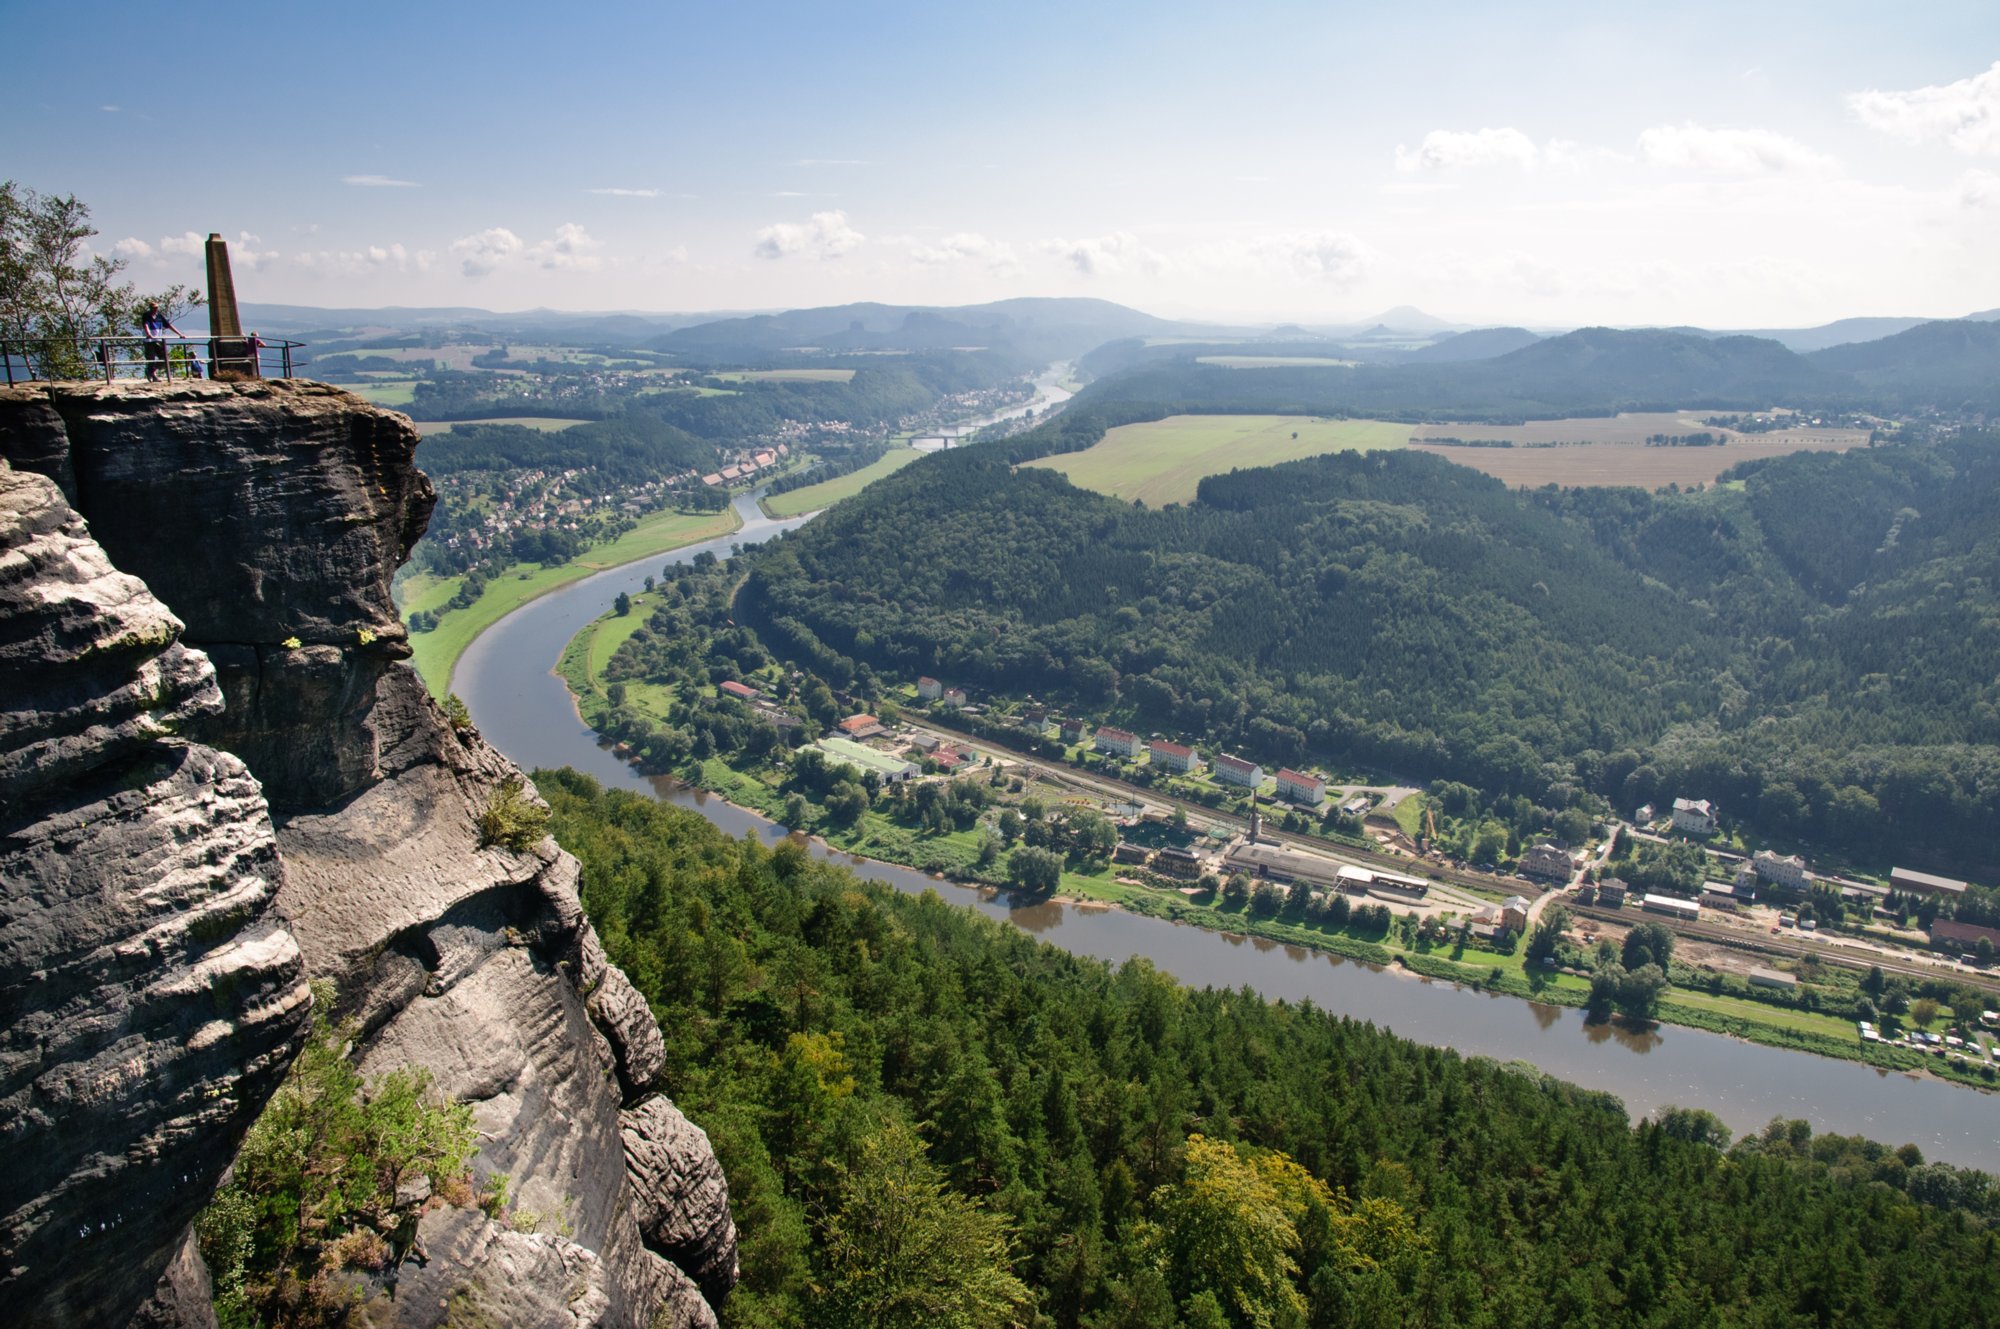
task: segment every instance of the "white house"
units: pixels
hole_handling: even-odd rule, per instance
[[[940,680],[927,676],[919,677],[917,688],[919,699],[926,701],[933,701],[939,699],[943,692],[943,685]]]
[[[1183,773],[1190,771],[1198,765],[1198,759],[1192,748],[1156,738],[1149,743],[1151,763],[1156,767]]]
[[[1752,861],[1753,870],[1760,881],[1770,883],[1795,892],[1803,893],[1809,889],[1810,879],[1805,862],[1801,856],[1781,856],[1770,850],[1756,852]]]
[[[1671,822],[1674,829],[1698,836],[1709,836],[1716,828],[1716,809],[1710,801],[1675,798]]]

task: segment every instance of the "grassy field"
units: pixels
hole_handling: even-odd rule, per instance
[[[444,434],[451,433],[456,425],[518,425],[546,432],[554,432],[587,422],[583,419],[552,417],[496,417],[477,420],[447,421],[412,421],[423,435]]]
[[[733,509],[714,514],[661,513],[652,515],[616,541],[590,550],[582,557],[554,568],[519,564],[488,583],[487,591],[471,606],[447,612],[434,631],[412,635],[413,663],[435,697],[449,692],[451,674],[464,651],[482,631],[529,600],[604,569],[656,555],[689,544],[727,534],[740,524]],[[423,608],[436,608],[457,591],[458,578],[407,588],[405,615]]]
[[[1551,484],[1565,487],[1622,486],[1656,489],[1672,483],[1687,486],[1712,483],[1722,471],[1742,462],[1806,451],[1843,451],[1866,443],[1866,434],[1856,430],[1854,439],[1828,440],[1823,436],[1839,431],[1811,431],[1820,438],[1797,437],[1794,430],[1735,438],[1727,445],[1695,448],[1649,447],[1635,443],[1592,443],[1553,447],[1503,449],[1429,446],[1413,441],[1411,446],[1492,475],[1514,487],[1536,488]]]
[[[922,454],[907,448],[895,448],[866,468],[830,480],[766,498],[762,502],[763,511],[774,518],[788,518],[821,509],[859,492],[868,485],[914,461]]]
[[[724,381],[740,382],[779,381],[814,382],[850,382],[856,370],[849,368],[797,368],[766,370],[720,372],[711,376]]]
[[[1706,425],[1701,412],[1624,413],[1615,417],[1548,420],[1513,426],[1471,423],[1421,426],[1412,430],[1408,444],[1494,476],[1513,486],[1629,486],[1646,488],[1712,483],[1721,472],[1741,462],[1805,451],[1842,451],[1867,444],[1868,431],[1807,426],[1764,433],[1739,433]],[[1724,445],[1690,448],[1645,446],[1646,437],[1656,434],[1680,435],[1710,432],[1727,438]],[[1512,448],[1426,446],[1439,437],[1511,441]]]
[[[412,380],[361,384],[347,384],[342,386],[377,405],[393,408],[407,407],[412,401],[416,382]]]
[[[1373,421],[1333,420],[1299,416],[1245,415],[1194,415],[1118,427],[1088,450],[1036,460],[1027,464],[1056,470],[1080,487],[1153,505],[1192,501],[1201,477],[1235,469],[1260,467],[1335,451],[1401,448],[1410,433],[1410,426]]]
[[[1217,355],[1197,357],[1198,363],[1233,369],[1284,368],[1289,367],[1340,367],[1354,365],[1354,361],[1326,357],[1298,356]]]

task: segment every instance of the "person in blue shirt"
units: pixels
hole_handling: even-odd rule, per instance
[[[170,376],[165,339],[169,332],[178,337],[184,336],[162,312],[156,303],[148,303],[140,323],[143,350],[146,362],[146,379],[153,382],[162,375]]]

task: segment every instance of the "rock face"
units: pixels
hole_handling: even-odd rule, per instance
[[[0,463],[0,777],[0,1179],[0,1265],[10,1320],[33,1324],[116,1324],[151,1292],[256,1114],[285,1073],[310,1004],[299,949],[272,904],[284,880],[275,831],[257,783],[239,759],[178,736],[223,706],[209,661],[180,642],[181,623],[135,578],[116,571],[53,483]]]
[[[481,843],[476,821],[501,783],[519,773],[473,731],[455,731],[403,663],[408,647],[388,583],[426,523],[434,495],[413,461],[418,438],[405,420],[322,384],[266,384],[78,385],[0,392],[0,454],[65,486],[120,570],[141,576],[186,624],[186,643],[208,653],[221,684],[181,722],[201,739],[240,758],[268,796],[283,876],[277,899],[310,976],[335,981],[341,1010],[360,1022],[363,1072],[421,1065],[443,1089],[473,1104],[482,1139],[475,1172],[508,1174],[517,1213],[542,1216],[537,1232],[519,1232],[470,1211],[434,1211],[424,1219],[429,1262],[394,1271],[398,1295],[370,1303],[370,1323],[442,1324],[441,1302],[509,1324],[713,1324],[710,1304],[734,1284],[735,1241],[720,1173],[698,1129],[677,1130],[671,1167],[629,1167],[629,1119],[679,1113],[650,1094],[664,1054],[658,1025],[622,973],[608,963],[576,900],[577,863],[546,840],[526,853]],[[60,762],[62,735],[51,731],[31,769]]]

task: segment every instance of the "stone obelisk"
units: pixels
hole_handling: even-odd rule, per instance
[[[212,377],[226,381],[259,378],[259,368],[244,337],[238,311],[226,242],[216,233],[211,233],[206,240],[208,303],[211,338],[209,349]]]

